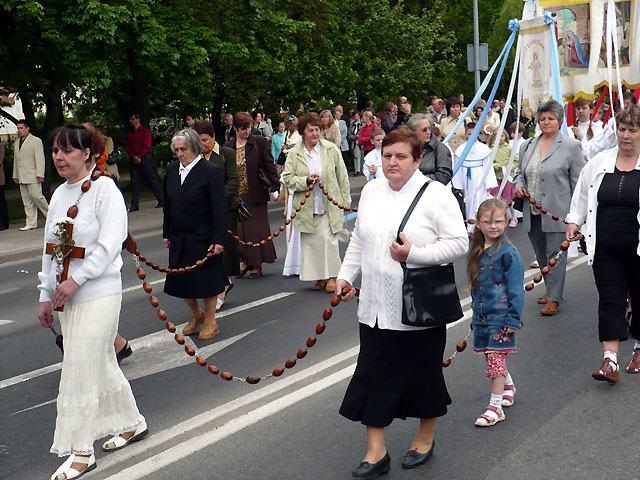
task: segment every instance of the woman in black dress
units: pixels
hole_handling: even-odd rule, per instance
[[[570,211],[565,220],[567,224],[566,238],[571,241],[578,239],[580,228],[585,234],[588,264],[592,265],[595,281],[599,296],[598,317],[599,338],[603,349],[603,359],[599,368],[591,374],[595,380],[617,383],[619,379],[618,355],[620,342],[632,337],[635,341],[631,358],[625,370],[632,375],[640,373],[640,165],[640,107],[633,105],[619,113],[616,117],[618,147],[600,153],[593,157],[582,170],[572,198]],[[626,311],[628,296],[630,300],[632,313],[631,323],[627,322]]]
[[[167,275],[164,290],[169,295],[183,299],[193,314],[188,324],[183,331],[183,335],[192,335],[202,325],[198,338],[205,341],[214,337],[220,332],[215,317],[217,296],[224,291],[228,281],[221,258],[226,237],[227,215],[223,174],[219,168],[203,159],[200,138],[195,130],[185,129],[177,132],[172,139],[171,148],[179,159],[168,166],[164,184],[164,199],[163,242],[169,250],[169,268],[178,268],[192,265],[211,251],[215,254],[201,266],[188,272]],[[204,311],[198,306],[198,299],[204,299]]]

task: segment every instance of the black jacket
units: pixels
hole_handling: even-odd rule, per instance
[[[429,178],[436,180],[445,185],[451,181],[452,177],[452,163],[451,152],[449,148],[443,144],[432,135],[430,141],[425,146],[423,151],[422,160],[419,168],[422,173]]]

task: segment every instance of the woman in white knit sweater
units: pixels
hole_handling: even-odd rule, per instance
[[[401,244],[395,240],[400,223],[419,190],[428,180],[418,169],[421,161],[422,143],[412,131],[403,127],[391,132],[382,143],[382,166],[385,177],[372,180],[362,189],[357,222],[338,277],[336,292],[342,292],[345,287],[350,288],[361,272],[361,286],[358,310],[361,346],[356,370],[345,395],[340,411],[345,418],[363,423],[367,428],[367,454],[353,473],[354,477],[373,478],[389,471],[390,461],[384,442],[384,428],[396,418],[420,418],[420,424],[402,464],[402,468],[414,468],[426,462],[433,452],[433,434],[437,417],[445,415],[450,401],[442,372],[442,360],[446,338],[446,327],[421,328],[402,325],[402,307],[403,261],[410,268],[447,264],[467,252],[468,240],[464,223],[457,201],[449,190],[440,182],[433,182],[427,187],[400,236]],[[353,289],[342,298],[349,301],[354,295]]]
[[[116,435],[103,445],[103,451],[118,450],[147,434],[146,420],[139,412],[129,384],[118,365],[113,344],[116,335],[120,311],[122,286],[120,271],[123,263],[120,254],[127,232],[127,214],[123,198],[112,180],[101,177],[89,183],[90,188],[83,193],[82,185],[91,179],[89,171],[98,142],[97,133],[79,125],[66,125],[54,135],[53,158],[57,171],[66,181],[53,194],[45,228],[45,243],[61,244],[61,238],[55,233],[61,222],[72,223],[74,244],[85,249],[84,258],[71,259],[67,279],[58,284],[59,266],[49,253],[43,252],[39,289],[41,297],[37,316],[43,326],[48,327],[53,321],[53,310],[64,307],[59,316],[64,340],[64,355],[57,406],[57,420],[51,452],[68,458],[52,476],[52,480],[66,480],[78,478],[96,467],[93,444],[96,439],[109,435]]]

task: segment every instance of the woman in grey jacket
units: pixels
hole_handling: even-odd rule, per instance
[[[585,164],[585,159],[579,142],[575,139],[563,137],[559,130],[565,114],[563,108],[557,101],[551,100],[538,107],[537,120],[543,134],[530,140],[521,145],[519,155],[521,163],[521,170],[514,180],[517,199],[530,195],[542,204],[544,208],[564,219],[569,211],[572,195],[577,184],[580,172]],[[559,246],[565,238],[565,225],[539,212],[533,205],[526,205],[523,209],[523,226],[527,231],[540,268],[546,266],[550,258],[558,252]],[[563,251],[557,264],[545,278],[546,295],[538,299],[538,303],[545,305],[541,313],[547,316],[555,315],[558,311],[565,283],[567,252]]]

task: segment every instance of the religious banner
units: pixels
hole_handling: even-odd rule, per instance
[[[555,29],[560,70],[561,92],[563,97],[574,100],[579,97],[594,98],[594,90],[608,83],[607,58],[607,10],[608,0],[537,0],[538,16],[542,17],[545,12],[551,12],[555,17]],[[614,39],[608,40],[619,47],[613,51],[618,53],[621,83],[630,89],[640,88],[640,0],[615,0]],[[530,55],[527,60],[531,65],[532,59]],[[613,59],[612,68],[616,68],[616,63]],[[549,57],[545,56],[544,61],[549,62]]]
[[[530,118],[534,116],[540,104],[552,98],[550,47],[550,41],[549,26],[540,18],[535,18],[528,20],[523,20],[520,24],[520,39],[522,46],[520,68],[520,83],[522,91],[522,110],[525,116]]]

